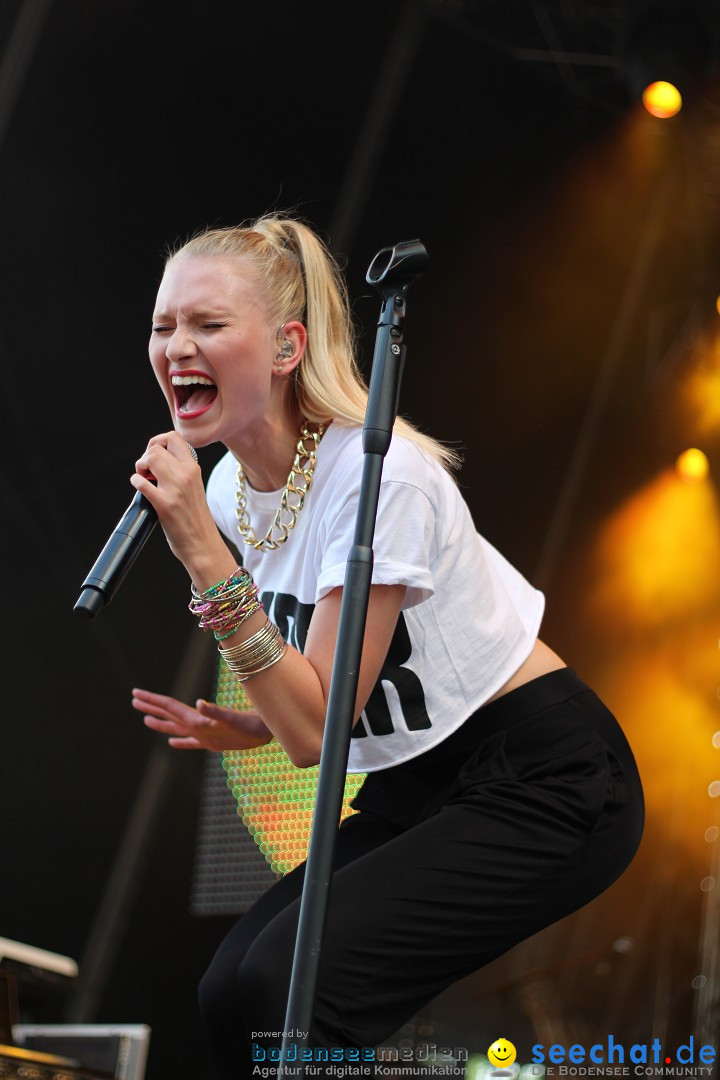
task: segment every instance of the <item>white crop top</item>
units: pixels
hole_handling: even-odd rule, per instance
[[[373,584],[404,584],[407,588],[404,607],[378,681],[351,738],[348,772],[370,772],[399,764],[437,745],[479,708],[514,674],[531,652],[537,637],[544,607],[544,597],[475,530],[469,511],[450,475],[410,440],[395,435],[385,459],[374,542]],[[362,429],[334,421],[320,442],[312,486],[287,542],[275,551],[260,552],[243,543],[236,529],[236,461],[229,452],[217,464],[208,483],[208,502],[218,527],[237,549],[259,588],[264,608],[292,646],[302,652],[314,605],[333,588],[344,584],[347,558],[352,544],[363,464]],[[262,537],[279,507],[281,492],[260,493],[246,485],[247,506],[254,531]]]

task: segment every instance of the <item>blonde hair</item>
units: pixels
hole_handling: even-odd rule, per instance
[[[208,256],[238,257],[247,260],[256,271],[268,312],[278,326],[296,319],[305,325],[308,337],[305,353],[297,370],[295,389],[301,411],[310,421],[321,422],[331,419],[353,425],[364,423],[368,391],[355,359],[355,336],[350,316],[346,285],[335,259],[314,231],[295,218],[266,215],[247,225],[205,230],[169,254],[167,264],[175,259]],[[447,468],[456,467],[460,462],[457,454],[399,417],[393,431],[411,440]]]

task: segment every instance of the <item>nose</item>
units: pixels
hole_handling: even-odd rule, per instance
[[[175,362],[196,355],[197,349],[193,336],[189,329],[178,327],[173,333],[167,343],[166,350],[166,355],[169,360]]]

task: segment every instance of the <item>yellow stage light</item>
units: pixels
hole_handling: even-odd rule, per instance
[[[682,107],[682,97],[678,89],[671,83],[664,81],[656,81],[647,86],[643,92],[642,101],[647,111],[656,117],[665,119],[676,115]]]
[[[710,482],[686,484],[672,467],[634,494],[603,523],[595,544],[594,558],[587,567],[588,592],[585,604],[588,632],[599,635],[595,653],[606,670],[592,675],[614,712],[627,726],[643,779],[648,815],[646,844],[661,844],[664,858],[694,872],[705,866],[706,854],[689,838],[702,835],[707,826],[707,796],[720,797],[717,750],[711,743],[718,729],[717,674],[718,646],[717,615],[720,598],[720,507],[714,486]]]
[[[714,334],[700,336],[693,348],[692,365],[685,377],[682,389],[684,405],[696,437],[709,436],[714,437],[720,430],[720,333],[716,329]]]
[[[686,482],[698,482],[706,478],[709,472],[709,465],[708,458],[702,450],[695,448],[690,448],[679,455],[676,461],[676,467],[679,477]]]
[[[716,620],[720,583],[720,505],[713,485],[706,482],[687,483],[680,479],[677,469],[668,469],[629,499],[604,524],[597,542],[596,582],[593,599],[593,614],[598,623],[612,626],[615,636],[622,629],[636,633],[658,631],[711,613]]]

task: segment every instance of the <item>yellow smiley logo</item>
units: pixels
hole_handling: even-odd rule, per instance
[[[510,1066],[514,1063],[517,1054],[515,1046],[508,1040],[504,1038],[499,1038],[488,1048],[487,1055],[489,1060],[492,1065],[499,1068],[505,1068]]]

